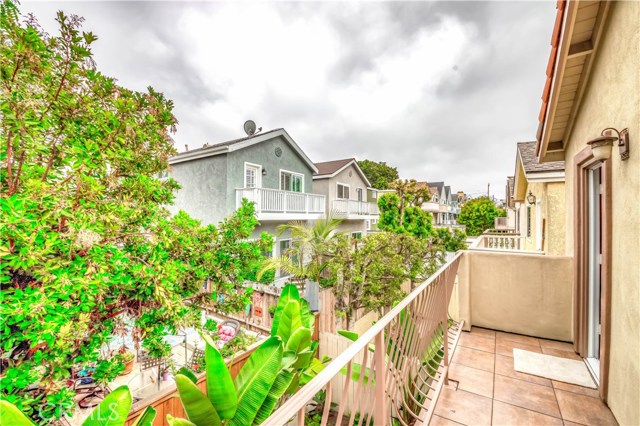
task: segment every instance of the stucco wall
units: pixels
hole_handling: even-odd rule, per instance
[[[282,138],[277,137],[272,139],[228,154],[227,193],[227,208],[233,211],[236,206],[236,189],[244,187],[244,162],[261,165],[266,170],[266,174],[261,177],[261,184],[262,188],[280,189],[280,169],[305,175],[303,176],[304,193],[312,193],[312,170]],[[279,147],[282,152],[280,157],[276,156],[275,151]]]
[[[320,194],[324,194],[327,198],[327,214],[333,207],[333,202],[337,197],[337,184],[340,183],[345,184],[350,186],[349,195],[349,200],[358,200],[356,189],[361,187],[363,191],[363,196],[362,201],[366,202],[369,196],[366,184],[357,171],[354,165],[351,165],[344,170],[336,175],[335,177],[322,179],[317,179],[313,181],[313,192]]]
[[[572,341],[572,258],[533,254],[504,253],[473,251],[464,251],[459,268],[457,290],[458,302],[450,304],[450,309],[459,311],[453,317],[466,320],[466,328],[472,325],[544,338],[568,341]]]
[[[220,155],[177,164],[171,167],[170,176],[183,186],[177,193],[174,205],[168,207],[173,215],[180,210],[185,210],[189,215],[202,221],[204,225],[218,222],[235,210],[235,203],[230,207],[227,202],[227,155]]]
[[[627,161],[621,161],[617,147],[613,148],[611,160],[612,178],[612,281],[610,362],[608,403],[619,424],[637,424],[640,419],[640,301],[640,200],[640,65],[640,32],[637,27],[640,20],[640,2],[614,2],[611,6],[611,11],[586,90],[571,134],[566,142],[566,193],[567,253],[573,254],[574,196],[574,156],[587,146],[586,142],[598,136],[603,129],[608,127],[629,128],[631,144],[630,157]]]
[[[546,183],[546,195],[544,199],[544,205],[543,209],[545,213],[546,220],[545,239],[545,251],[547,254],[560,256],[565,255],[565,237],[566,233],[565,218],[565,182]]]

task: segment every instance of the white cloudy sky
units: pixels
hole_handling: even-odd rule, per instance
[[[503,197],[505,177],[514,171],[515,141],[534,140],[555,11],[555,2],[302,2],[24,2],[22,12],[33,12],[48,32],[56,32],[54,18],[57,8],[86,17],[84,28],[100,36],[93,49],[100,71],[117,78],[124,86],[142,90],[149,84],[175,101],[175,113],[180,123],[175,139],[179,150],[243,136],[242,123],[250,118],[265,129],[284,127],[315,162],[350,157],[383,161],[398,168],[402,178],[448,182],[453,189],[475,194],[485,191],[488,182],[497,197]]]

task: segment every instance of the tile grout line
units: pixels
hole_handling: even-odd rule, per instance
[[[525,410],[542,415],[553,418],[553,419],[557,419],[564,423],[564,419],[561,417],[556,417],[547,413],[546,413],[532,409],[523,407],[518,405],[511,402],[508,402],[497,399],[495,401],[514,407],[524,410]],[[580,425],[582,424],[574,422],[572,422]]]
[[[495,400],[495,391],[496,381],[495,381],[497,366],[497,356],[496,352],[497,344],[497,336],[495,336],[493,348],[494,354],[494,369],[492,377],[493,382],[492,391],[491,415],[491,425],[493,426],[493,415]]]
[[[552,388],[554,396],[554,398],[558,407],[559,412],[564,425],[564,417],[561,408],[560,408],[557,396],[555,387],[553,385],[553,381],[552,384]]]

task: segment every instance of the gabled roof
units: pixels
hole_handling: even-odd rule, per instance
[[[513,197],[514,190],[515,176],[508,176],[507,179],[508,197]]]
[[[445,196],[446,198],[450,197],[451,193],[450,188],[450,186],[444,186],[445,192]]]
[[[458,201],[458,197],[457,193],[453,193],[452,195],[451,193],[451,200],[454,202]]]
[[[210,145],[206,144],[201,148],[183,152],[169,159],[169,164],[175,164],[213,156],[225,154],[243,149],[278,137],[282,137],[296,153],[310,168],[316,174],[318,170],[314,164],[291,137],[283,128],[279,128],[245,137]]]
[[[444,187],[444,182],[442,181],[438,182],[432,182],[428,183],[429,189],[434,188],[437,190],[437,194],[439,195],[442,194]]]
[[[314,163],[317,170],[313,177],[314,180],[332,178],[350,166],[353,165],[360,176],[369,188],[371,184],[357,163],[356,158],[349,158],[347,159],[335,160],[324,162]]]
[[[565,161],[557,161],[540,163],[536,155],[536,141],[532,141],[530,142],[521,142],[517,143],[518,156],[526,174],[534,173],[553,172],[563,172],[565,169]]]

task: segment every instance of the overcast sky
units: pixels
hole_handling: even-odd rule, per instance
[[[34,12],[48,33],[56,32],[54,18],[57,8],[86,17],[84,29],[99,35],[93,51],[100,71],[139,91],[150,85],[174,100],[179,125],[175,140],[180,152],[187,143],[191,148],[244,136],[242,125],[249,118],[265,129],[284,127],[314,162],[350,157],[383,161],[398,168],[402,178],[447,182],[454,189],[477,195],[491,183],[492,193],[503,199],[506,176],[513,174],[516,141],[534,140],[555,14],[555,2],[368,2],[364,3],[142,2],[92,2],[46,3],[25,1],[21,11]]]

